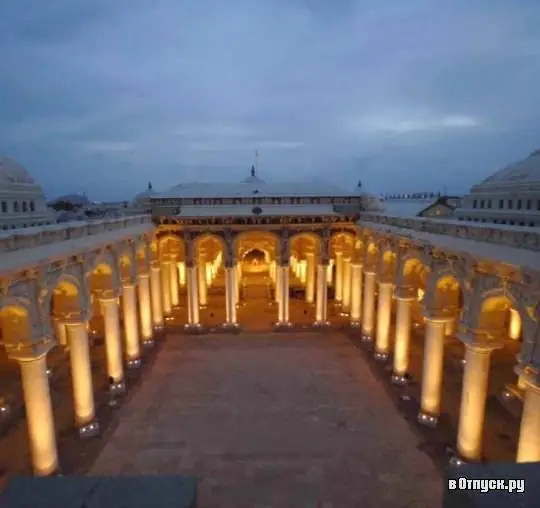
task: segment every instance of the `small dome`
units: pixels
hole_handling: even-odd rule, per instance
[[[244,183],[256,185],[265,185],[266,183],[265,181],[256,176],[256,171],[254,166],[252,166],[250,176],[241,181],[243,182],[240,183]]]
[[[12,160],[6,157],[0,157],[0,184],[18,183],[29,184],[33,184],[35,183],[32,177],[24,167]]]
[[[151,182],[148,182],[148,185],[147,190],[136,195],[134,199],[133,198],[133,202],[138,203],[147,201],[153,196],[157,194],[157,193],[153,188]]]
[[[540,181],[540,149],[533,151],[528,157],[503,168],[479,184],[479,186],[494,184],[511,184],[515,182],[523,183],[526,182],[536,182]]]

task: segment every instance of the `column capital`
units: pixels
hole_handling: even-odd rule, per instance
[[[417,299],[417,292],[414,287],[406,286],[398,286],[395,290],[395,295],[396,299],[406,301],[413,301]]]
[[[392,286],[394,285],[393,282],[386,280],[380,280],[376,282],[380,285],[378,286]]]
[[[44,337],[37,341],[32,342],[13,344],[6,344],[5,346],[8,357],[19,362],[30,362],[38,360],[42,358],[56,345],[56,341],[49,337]]]
[[[376,267],[368,265],[364,267],[364,274],[367,275],[371,275],[375,276],[377,273]]]
[[[457,334],[458,339],[468,348],[480,353],[480,352],[489,353],[494,350],[502,348],[505,345],[501,337],[492,337],[481,330],[464,330]]]
[[[139,272],[137,276],[138,279],[148,279],[150,276],[151,275],[147,272]]]
[[[539,392],[540,392],[540,369],[536,366],[525,364],[518,364],[514,370],[515,372],[527,386]]]
[[[101,304],[117,304],[118,302],[118,297],[113,295],[102,295],[104,296],[100,296],[98,299]]]
[[[122,288],[136,287],[137,279],[136,277],[127,277],[121,280],[121,284]]]
[[[161,269],[160,264],[161,263],[157,260],[155,260],[151,262],[150,267],[151,270],[157,271]]]

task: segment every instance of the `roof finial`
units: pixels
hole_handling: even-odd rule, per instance
[[[148,185],[148,190],[152,190],[152,184],[149,180]]]
[[[255,167],[256,166],[252,165],[251,170],[251,176],[254,177],[255,177],[256,169],[255,171]]]

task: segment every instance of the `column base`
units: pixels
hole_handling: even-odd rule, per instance
[[[162,332],[164,329],[164,325],[162,324],[155,324],[154,327],[153,327],[156,332]]]
[[[331,323],[328,321],[316,321],[311,325],[315,328],[326,328],[331,326]]]
[[[371,334],[364,332],[362,332],[362,336],[361,339],[363,342],[370,343],[373,341],[373,338]]]
[[[420,424],[433,428],[437,426],[439,418],[436,416],[423,411],[420,411],[418,415],[417,420]]]
[[[147,349],[153,348],[155,346],[155,342],[153,338],[147,338],[149,339],[144,339],[142,343],[143,347]]]
[[[399,386],[403,386],[408,384],[409,383],[409,379],[407,375],[408,374],[401,374],[393,373],[391,377],[391,383]]]
[[[221,325],[221,327],[222,329],[227,332],[236,332],[240,330],[240,325],[237,323],[225,323]]]
[[[99,424],[97,420],[93,420],[93,421],[82,426],[78,428],[79,436],[82,438],[88,438],[97,436],[100,432]]]
[[[377,361],[382,362],[386,362],[388,359],[388,353],[379,351],[376,351],[374,354],[374,359]]]
[[[124,393],[126,390],[126,386],[124,380],[120,380],[112,383],[109,385],[109,389],[110,393],[114,395]]]
[[[141,367],[141,359],[139,358],[134,358],[136,359],[131,359],[127,360],[127,368],[131,370],[135,370]]]
[[[278,331],[286,331],[291,329],[293,325],[292,324],[291,322],[277,322],[274,327],[275,330]]]
[[[203,333],[204,329],[200,323],[194,324],[189,323],[184,325],[184,330],[189,333],[196,334]]]
[[[360,328],[362,323],[361,322],[360,320],[351,320],[350,325],[348,325],[352,328]]]

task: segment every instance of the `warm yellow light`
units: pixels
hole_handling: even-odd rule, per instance
[[[418,287],[417,294],[417,299],[420,303],[422,301],[425,295],[425,291],[423,289],[419,288]]]

